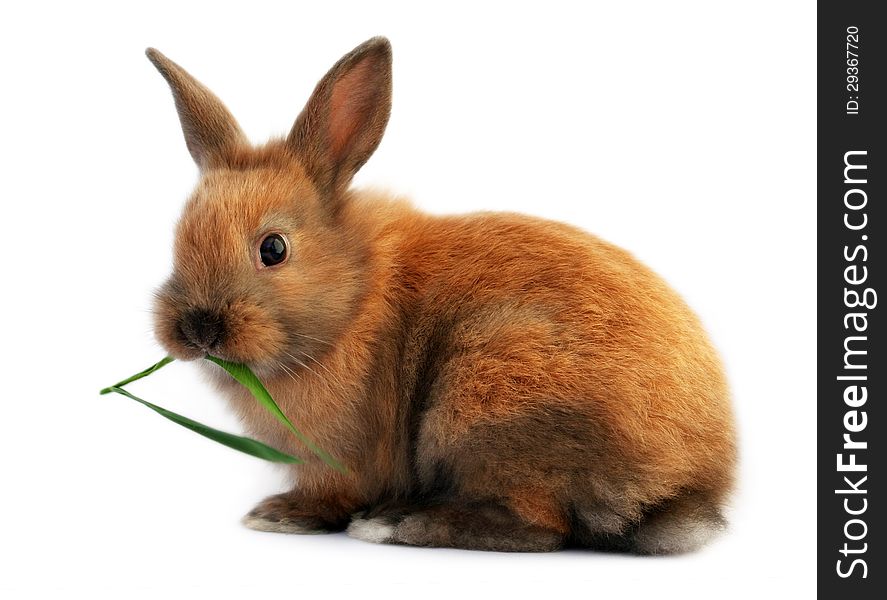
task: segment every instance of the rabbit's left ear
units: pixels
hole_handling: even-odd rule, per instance
[[[214,94],[195,79],[184,69],[155,49],[149,48],[145,53],[154,65],[167,81],[172,91],[188,149],[201,170],[223,159],[227,152],[248,142],[235,119],[224,105]]]
[[[307,104],[297,119],[286,141],[304,164],[315,183],[321,191],[335,196],[346,188],[357,171],[371,156],[379,144],[390,116],[392,55],[390,43],[384,37],[376,37],[365,42],[338,61],[317,85]]]

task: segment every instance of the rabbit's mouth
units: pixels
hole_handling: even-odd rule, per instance
[[[272,311],[244,295],[234,296],[209,289],[206,285],[182,283],[181,278],[175,274],[157,291],[154,309],[156,338],[171,356],[184,360],[195,360],[209,354],[233,362],[255,365],[264,363],[273,364],[284,352],[288,340]]]

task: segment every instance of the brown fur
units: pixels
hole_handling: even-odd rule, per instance
[[[235,383],[207,364],[252,434],[282,449],[310,458],[294,470],[296,489],[260,504],[246,519],[268,530],[341,529],[360,511],[367,513],[353,534],[388,542],[503,550],[550,550],[569,542],[653,553],[686,550],[694,543],[662,538],[722,526],[720,509],[732,485],[736,451],[728,390],[717,357],[696,317],[663,281],[626,252],[573,227],[511,213],[432,217],[385,195],[347,189],[349,181],[378,145],[390,109],[390,46],[378,37],[347,54],[323,79],[287,139],[251,149],[221,102],[156,50],[148,53],[173,88],[188,145],[203,174],[177,228],[174,275],[158,293],[156,336],[172,355],[187,359],[211,353],[252,366],[287,415],[317,443],[350,468],[344,476],[312,457]],[[182,316],[192,310],[208,310],[224,319],[224,337],[211,347],[197,347],[182,335]],[[285,233],[290,243],[289,260],[269,269],[257,262],[256,245],[271,231]]]

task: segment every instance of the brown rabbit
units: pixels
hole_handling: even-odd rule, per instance
[[[293,468],[294,490],[265,499],[245,517],[245,525],[259,530],[298,533],[341,531],[374,542],[506,551],[548,551],[571,545],[654,554],[693,550],[723,527],[722,506],[732,486],[736,452],[729,396],[719,361],[695,315],[663,281],[626,252],[573,227],[526,216],[488,213],[440,217],[420,213],[406,202],[349,188],[350,180],[378,146],[391,110],[391,48],[386,38],[372,38],[341,59],[320,82],[287,137],[253,148],[223,104],[183,69],[152,48],[146,53],[171,86],[188,147],[202,175],[177,227],[173,275],[156,296],[156,335],[173,356],[190,360],[210,353],[254,368],[290,419],[349,469],[344,475],[313,458]],[[215,366],[206,365],[253,435],[287,452],[306,454],[290,434]]]

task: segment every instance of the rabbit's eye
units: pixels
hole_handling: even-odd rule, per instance
[[[282,235],[275,233],[267,236],[263,239],[259,247],[259,254],[262,265],[269,267],[281,264],[286,260],[288,253],[288,248],[286,240]]]

